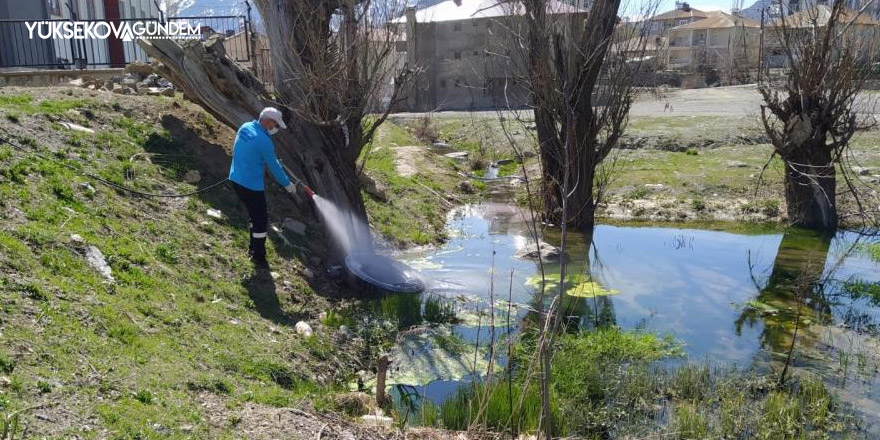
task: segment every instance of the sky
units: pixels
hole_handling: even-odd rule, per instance
[[[244,14],[246,10],[244,0],[182,0],[191,6],[182,11],[182,15],[196,16],[211,15],[229,15]],[[690,3],[692,7],[705,11],[722,11],[729,12],[735,0],[695,0]],[[624,0],[621,15],[630,17],[640,15],[637,5],[643,4],[646,0]],[[675,0],[661,0],[658,13],[672,10],[675,4]],[[750,6],[755,0],[743,0],[743,8]],[[255,7],[253,13],[255,20],[259,20]],[[466,1],[481,1],[479,0],[462,0]]]

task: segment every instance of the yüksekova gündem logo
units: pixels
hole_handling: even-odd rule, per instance
[[[124,41],[132,41],[136,39],[192,39],[201,37],[201,24],[197,22],[194,26],[187,22],[170,22],[162,23],[157,21],[110,22],[106,21],[34,21],[25,23],[31,39],[52,39],[65,40],[106,39],[113,36]]]

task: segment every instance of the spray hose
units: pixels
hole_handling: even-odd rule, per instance
[[[282,162],[282,166],[287,173],[292,179],[296,184],[302,186],[305,193],[311,200],[314,197],[315,193],[310,187],[306,185],[293,173]]]

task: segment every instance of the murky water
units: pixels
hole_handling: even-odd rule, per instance
[[[788,350],[795,321],[799,328],[793,368],[821,374],[844,400],[858,408],[875,430],[880,424],[880,398],[878,325],[880,321],[880,302],[865,293],[880,282],[880,264],[859,250],[857,234],[842,232],[830,238],[802,232],[737,233],[669,227],[626,227],[602,225],[597,227],[590,247],[586,236],[573,234],[568,244],[569,268],[581,281],[592,280],[602,294],[573,298],[566,309],[570,324],[585,328],[612,323],[626,329],[639,328],[673,336],[682,343],[690,359],[763,370],[778,368]],[[518,207],[491,203],[459,208],[449,216],[448,226],[452,238],[440,249],[400,256],[424,275],[430,290],[421,297],[389,298],[379,303],[388,316],[396,316],[398,328],[405,329],[436,319],[437,312],[424,303],[426,298],[443,298],[455,308],[455,313],[467,318],[451,330],[469,344],[519,330],[530,307],[535,307],[535,286],[528,280],[539,271],[538,263],[513,256],[529,244],[526,222]],[[439,358],[436,339],[427,338],[406,348],[405,358],[436,357],[435,361],[403,360],[402,367],[430,371],[403,381],[418,382],[418,392],[439,403],[476,369],[466,358],[475,358],[472,347],[463,358]],[[495,333],[488,332],[489,313],[477,314],[494,302]],[[433,368],[448,361],[459,366],[439,372],[432,379]],[[544,231],[544,240],[558,246],[558,231]],[[545,273],[558,273],[558,264],[545,263]]]

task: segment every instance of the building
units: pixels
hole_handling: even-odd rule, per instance
[[[667,37],[668,51],[667,67],[674,70],[697,71],[707,68],[752,68],[757,66],[760,38],[760,23],[750,19],[725,13],[718,13],[711,17],[696,21],[670,29]]]
[[[430,7],[418,10],[407,8],[404,15],[394,22],[405,27],[406,43],[406,62],[417,71],[405,103],[397,107],[401,110],[422,111],[457,109],[481,109],[501,107],[518,108],[530,103],[530,95],[524,81],[526,73],[523,60],[524,53],[517,43],[519,38],[513,35],[525,29],[523,4],[517,2],[501,3],[496,0],[447,0]],[[549,0],[547,7],[548,16],[555,20],[571,19],[583,21],[586,17],[586,11],[557,0]]]
[[[717,14],[716,12],[706,12],[693,8],[686,2],[676,2],[676,9],[663,13],[650,18],[646,30],[649,36],[658,36],[662,38],[666,37],[671,29],[680,26],[704,19]]]
[[[31,39],[25,23],[29,21],[50,20],[93,20],[122,21],[134,19],[159,19],[160,13],[153,0],[0,0],[0,30],[0,67],[24,67],[65,68],[90,66],[97,67],[123,67],[125,62],[137,59],[146,60],[146,56],[134,41],[123,41],[112,36],[104,40],[45,40],[37,38]]]
[[[812,33],[814,27],[823,28],[827,27],[832,14],[832,7],[826,4],[821,4],[796,12],[772,22],[765,32],[765,61],[768,67],[785,67],[787,60],[781,40],[783,35],[782,28],[787,28],[792,42],[799,34],[808,35]],[[851,9],[845,9],[840,20],[840,26],[848,25],[848,33],[836,35],[835,38],[855,38],[856,44],[861,45],[861,55],[867,58],[869,63],[877,58],[877,42],[880,37],[880,21],[867,14],[861,14]]]

